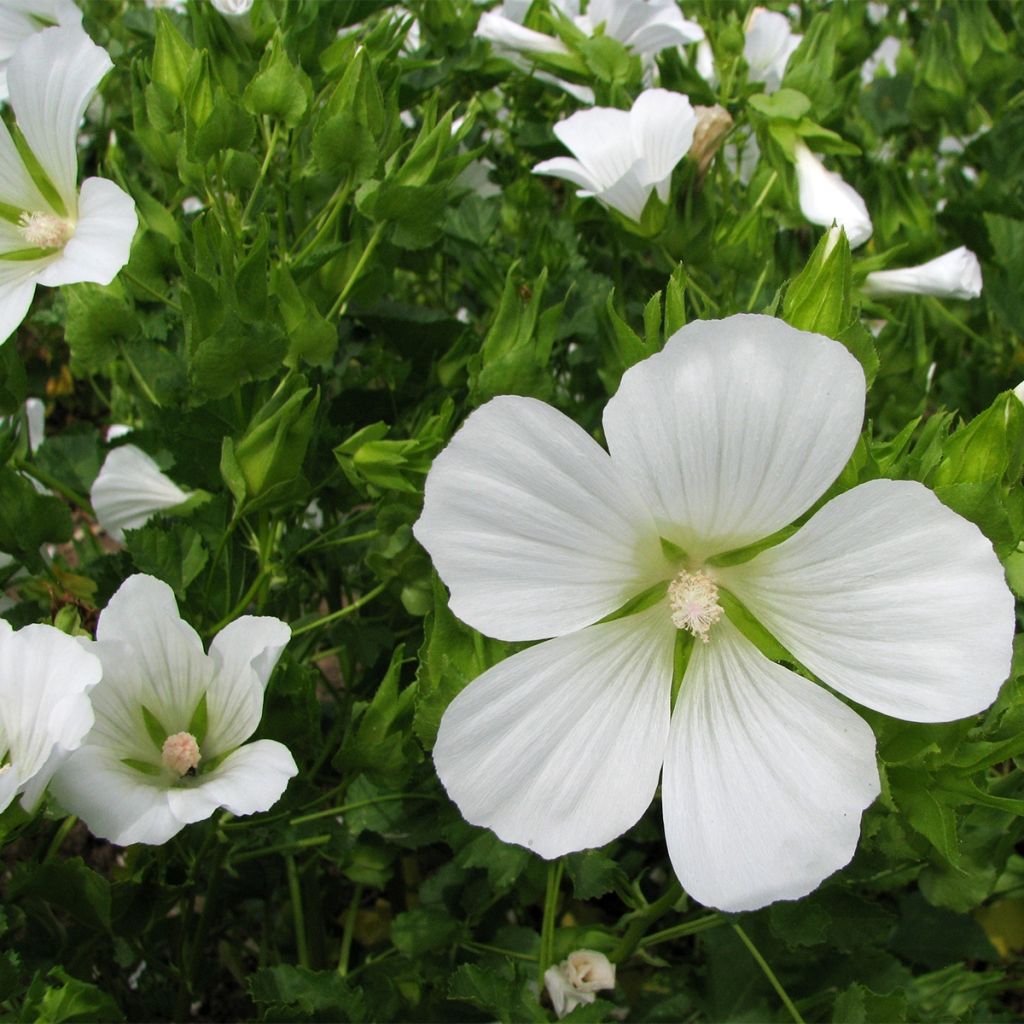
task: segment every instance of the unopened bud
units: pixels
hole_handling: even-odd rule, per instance
[[[688,154],[697,165],[697,182],[703,181],[711,162],[733,125],[733,119],[726,109],[719,105],[709,106],[698,106],[693,108],[698,120],[694,131],[693,140]]]

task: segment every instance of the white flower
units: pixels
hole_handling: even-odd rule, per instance
[[[269,809],[280,797],[297,770],[289,750],[271,739],[246,743],[259,724],[267,681],[291,633],[287,625],[276,618],[244,616],[218,632],[206,655],[199,636],[179,615],[172,590],[164,583],[148,575],[134,575],[124,582],[99,617],[96,642],[88,644],[103,664],[103,680],[91,693],[96,722],[86,739],[54,777],[53,793],[67,810],[80,816],[94,834],[120,845],[166,842],[186,825],[206,818],[222,807],[239,816]]]
[[[30,36],[50,26],[81,26],[82,12],[71,0],[4,0],[0,7],[0,100],[8,99],[7,74],[8,63],[19,45]]]
[[[604,954],[594,950],[582,949],[575,951],[564,961],[547,969],[544,976],[546,988],[558,1018],[563,1018],[579,1005],[592,1003],[596,1000],[595,992],[604,989],[613,989],[615,985],[615,967]]]
[[[796,167],[800,206],[805,217],[812,223],[829,228],[834,222],[845,229],[851,249],[863,244],[871,237],[873,227],[864,199],[839,174],[827,170],[821,162],[804,143],[798,142],[795,147]]]
[[[49,286],[85,281],[108,285],[127,260],[138,221],[132,199],[112,181],[96,177],[86,179],[78,192],[76,137],[82,114],[100,81],[112,65],[108,55],[77,26],[40,31],[23,42],[8,65],[10,100],[17,124],[51,185],[44,188],[28,170],[6,127],[0,127],[0,203],[4,219],[0,219],[0,342],[7,339],[27,313],[37,283]]]
[[[715,67],[713,50],[709,42],[705,39],[698,42],[694,67],[698,75],[708,83],[713,89],[717,88],[719,81]]]
[[[788,19],[783,14],[767,10],[762,7],[754,7],[747,20],[743,53],[749,69],[748,74],[749,81],[763,83],[767,94],[776,91],[781,85],[789,58],[798,47],[803,37],[791,31]]]
[[[633,53],[640,56],[651,56],[666,48],[698,42],[704,39],[704,32],[698,24],[684,18],[676,0],[590,0],[585,13],[574,18],[575,24],[588,35],[594,35],[600,25],[604,25],[604,34],[621,42]]]
[[[240,18],[248,14],[251,10],[253,6],[254,0],[210,0],[213,7],[221,14],[227,17],[234,18]]]
[[[62,760],[81,743],[93,724],[93,714],[87,691],[100,680],[101,663],[69,636],[48,625],[29,625],[15,632],[5,620],[0,620],[0,801],[0,811],[5,810],[20,792],[23,807],[31,812]]]
[[[902,42],[894,36],[887,36],[882,41],[871,56],[866,60],[861,69],[861,80],[866,84],[871,82],[875,78],[879,68],[884,68],[891,77],[896,74],[896,60],[899,54]]]
[[[143,525],[157,512],[180,505],[190,496],[163,473],[153,459],[138,447],[128,444],[117,448],[108,453],[91,489],[90,499],[100,526],[115,540],[124,542],[124,530],[137,528]]]
[[[663,203],[668,201],[672,171],[691,146],[697,119],[686,95],[652,88],[640,94],[629,111],[599,107],[577,112],[554,126],[556,137],[575,154],[575,158],[561,157],[541,162],[532,169],[534,173],[555,175],[582,187],[576,195],[595,198],[638,223],[651,192],[655,190]]]
[[[869,0],[867,7],[867,17],[870,22],[875,25],[879,24],[884,20],[888,13],[888,4],[873,0]]]
[[[877,297],[906,294],[916,294],[958,299],[972,299],[980,296],[983,282],[980,264],[975,254],[962,246],[919,266],[871,272],[867,276],[863,285],[864,292]]]
[[[471,415],[427,474],[423,513],[413,529],[449,590],[452,613],[483,634],[509,641],[543,640],[485,671],[458,695],[443,715],[433,756],[440,779],[466,819],[548,858],[607,843],[635,824],[653,799],[663,767],[662,802],[669,854],[680,881],[695,900],[732,912],[803,896],[850,860],[856,847],[861,813],[880,792],[872,731],[851,708],[822,687],[765,657],[737,626],[721,594],[726,589],[807,669],[841,695],[877,711],[913,721],[944,722],[975,713],[990,704],[1010,669],[1015,607],[990,541],[916,481],[869,481],[830,500],[793,535],[739,564],[725,565],[719,556],[770,537],[808,512],[839,474],[859,440],[866,385],[860,364],[841,344],[765,316],[741,315],[684,326],[659,353],[628,369],[603,415],[608,452],[563,414],[532,398],[496,397]],[[679,628],[693,633],[692,653],[672,709],[673,654]],[[642,593],[654,604],[601,622]]]

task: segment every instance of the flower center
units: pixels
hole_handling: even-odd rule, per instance
[[[70,220],[51,213],[38,212],[22,213],[19,219],[19,228],[26,241],[33,246],[43,248],[62,248],[74,234],[74,225]]]
[[[193,734],[186,732],[180,732],[167,737],[162,748],[162,761],[164,765],[180,777],[193,773],[197,767],[201,759],[198,742]]]
[[[712,578],[702,571],[690,572],[684,570],[679,572],[669,585],[668,590],[672,622],[679,629],[686,629],[706,644],[709,639],[710,628],[721,619],[724,610],[718,603],[719,591]]]

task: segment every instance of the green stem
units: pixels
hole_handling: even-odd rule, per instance
[[[749,951],[780,998],[793,1020],[795,1024],[804,1024],[802,1017],[770,967],[763,957],[738,923],[731,922],[731,926]]]
[[[952,326],[957,328],[975,342],[983,346],[989,344],[985,340],[969,327],[955,316],[946,308],[941,300],[937,298],[933,298],[928,307],[934,312],[938,312],[942,318]]]
[[[121,275],[137,288],[145,292],[177,312],[182,313],[182,306],[176,301],[171,299],[148,284],[127,270],[121,270]]]
[[[297,628],[292,630],[292,638],[303,634],[317,628],[338,620],[356,611],[380,594],[386,587],[387,583],[381,583],[356,600],[329,614]]]
[[[380,534],[379,528],[332,540],[326,540],[321,536],[303,546],[295,553],[297,557],[311,550],[323,551],[335,547],[372,539]]]
[[[293,818],[289,822],[289,826],[296,826],[327,817],[335,816],[367,806],[388,802],[403,800],[425,800],[435,802],[440,802],[437,797],[430,794],[391,794],[350,803]]]
[[[337,972],[341,977],[345,977],[348,973],[350,957],[356,919],[363,892],[363,884],[356,884],[345,921]]]
[[[64,841],[79,819],[74,815],[69,815],[61,824],[55,833],[49,845],[43,858],[43,863],[50,861],[58,852]]]
[[[182,1007],[187,1011],[187,1002],[195,991],[196,978],[211,919],[211,912],[217,897],[222,867],[228,847],[227,842],[216,842],[214,849],[209,880],[202,910],[188,952],[187,962],[179,990],[177,1019],[186,1019],[181,1016]]]
[[[543,990],[545,969],[553,962],[555,921],[560,886],[564,865],[560,858],[548,865],[547,880],[538,961],[538,984]]]
[[[159,408],[161,404],[156,397],[145,378],[138,369],[134,362],[129,355],[123,342],[118,341],[117,346],[120,356],[124,361],[134,381],[147,400],[154,406]]]
[[[286,854],[285,861],[292,910],[298,960],[301,967],[309,968],[310,964],[305,928],[305,921],[302,900],[302,894],[297,866],[293,854]]]
[[[270,137],[267,143],[267,151],[250,195],[241,215],[240,222],[241,230],[244,231],[247,220],[257,195],[261,188],[274,154],[281,125],[280,121],[275,121]]]
[[[366,264],[380,241],[387,226],[386,220],[377,225],[369,239],[357,263],[327,315],[325,319],[330,320],[343,314],[348,296],[358,280]]]
[[[232,863],[236,865],[264,857],[281,853],[289,855],[296,851],[301,851],[325,845],[331,841],[331,835],[319,835],[296,841],[245,852],[232,858]]]
[[[626,931],[610,957],[613,962],[618,963],[628,958],[635,950],[649,927],[659,918],[674,907],[682,895],[683,889],[678,881],[674,878],[663,895],[634,917],[628,926]]]
[[[469,940],[466,940],[459,943],[460,947],[472,952],[496,954],[511,958],[533,963],[537,961],[538,957],[531,955]]]
[[[301,262],[312,252],[332,228],[341,212],[348,197],[350,182],[348,177],[336,190],[321,212],[321,216],[326,215],[323,221],[317,229],[313,237],[298,254],[290,258],[290,262]],[[301,241],[301,233],[296,242]]]
[[[271,570],[264,570],[258,575],[242,597],[230,611],[217,623],[207,631],[211,635],[217,633],[236,618],[248,605],[260,587],[271,574]]]
[[[95,517],[94,511],[89,501],[40,468],[33,463],[20,458],[14,458],[13,463],[14,467],[63,497],[83,510],[91,517]]]
[[[715,913],[670,927],[643,937],[637,944],[638,948],[646,948],[664,942],[696,934],[726,923],[725,918],[720,914]]]

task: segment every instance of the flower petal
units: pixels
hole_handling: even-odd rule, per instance
[[[49,205],[30,176],[6,126],[0,121],[0,202],[27,212],[49,210]],[[17,240],[12,246],[4,245],[5,252],[9,248],[24,248],[26,244],[21,235],[14,235]],[[5,232],[17,233],[17,226],[4,221]]]
[[[604,844],[631,827],[645,811],[656,789],[667,736],[675,632],[663,603],[641,613],[591,627],[529,648],[486,671],[461,692],[444,713],[433,754],[438,773],[449,795],[469,822],[492,829],[502,840],[523,845],[548,858]]]
[[[592,193],[600,186],[589,174],[584,166],[574,158],[566,157],[558,157],[540,162],[532,168],[532,173],[559,177],[569,181]]]
[[[591,195],[607,206],[618,211],[627,217],[637,222],[641,221],[644,209],[652,190],[652,186],[643,184],[637,175],[637,170],[642,169],[642,161],[638,161],[634,168],[629,169],[623,176],[605,188],[595,190],[591,193],[583,191],[577,193],[581,198]]]
[[[923,484],[907,481],[875,480],[835,497],[792,537],[746,563],[717,571],[718,577],[801,662],[832,687],[864,705],[902,719],[926,722],[952,721],[988,707],[1009,673],[1014,629],[1014,603],[992,546],[977,527],[947,508]]]
[[[667,843],[673,866],[684,888],[696,901],[729,912],[751,911],[776,900],[798,898],[813,890],[823,879],[849,862],[856,850],[861,813],[880,792],[872,730],[854,712],[822,688],[765,658],[727,619],[716,625],[708,645],[696,644],[673,713],[662,791]]]
[[[604,413],[604,426],[613,462],[634,480],[640,496],[653,511],[660,533],[698,559],[760,540],[791,522],[810,507],[836,478],[856,444],[863,416],[865,389],[863,370],[853,356],[838,342],[792,328],[781,320],[759,315],[736,315],[725,320],[692,322],[674,335],[661,352],[628,369]]]
[[[167,799],[172,812],[181,822],[190,823],[205,819],[222,807],[238,817],[267,810],[283,796],[289,780],[299,772],[292,756],[283,744],[270,740],[260,740],[241,747],[230,755],[210,773],[199,777],[199,781],[192,785],[184,785],[168,790]]]
[[[23,264],[18,270],[5,273],[6,268],[0,265],[0,345],[4,342],[17,330],[30,308],[36,287],[35,277],[36,273],[34,269],[25,268]]]
[[[666,185],[674,169],[690,149],[698,120],[687,96],[662,89],[647,89],[637,98],[630,111],[629,123],[634,149],[642,158],[641,168],[637,172],[641,182],[646,185],[660,185],[663,181]]]
[[[597,621],[661,579],[671,577],[649,512],[601,447],[566,416],[530,397],[497,397],[473,413],[436,460],[427,478],[423,513],[413,528],[416,538],[427,549],[451,594],[451,609],[460,619],[489,636],[510,640],[536,639],[570,632]]]
[[[527,53],[568,54],[568,49],[561,40],[525,27],[508,18],[493,12],[485,12],[479,19],[475,34],[498,46]]]
[[[93,42],[79,25],[67,25],[38,32],[23,42],[8,65],[8,83],[11,104],[19,126],[33,152],[63,200],[71,217],[76,215],[77,179],[77,137],[84,112],[101,80],[113,65],[107,52]]]
[[[131,246],[138,224],[138,220],[133,199],[113,182],[103,178],[93,177],[83,182],[79,199],[79,213],[72,238],[67,242],[59,258],[50,263],[38,276],[39,283],[49,286],[80,282],[92,282],[107,286],[128,261]]]
[[[217,672],[207,692],[209,731],[203,746],[204,757],[212,757],[238,746],[251,736],[259,724],[262,713],[264,690],[271,673],[291,635],[290,627],[274,617],[243,616],[222,629],[211,642],[209,655],[217,666]]]
[[[594,107],[575,113],[554,125],[554,134],[581,163],[598,188],[607,188],[623,177],[633,166],[639,154],[635,152],[630,137],[629,112],[612,108]]]
[[[834,223],[844,228],[851,248],[856,248],[864,243],[871,237],[873,226],[864,199],[839,174],[827,170],[819,159],[802,142],[795,145],[796,167],[801,211],[810,222],[828,228]]]
[[[697,23],[683,18],[681,12],[673,0],[671,6],[667,6],[649,18],[645,24],[629,35],[625,41],[628,48],[635,54],[640,55],[655,54],[666,48],[682,46],[701,41],[706,37],[703,30]]]

